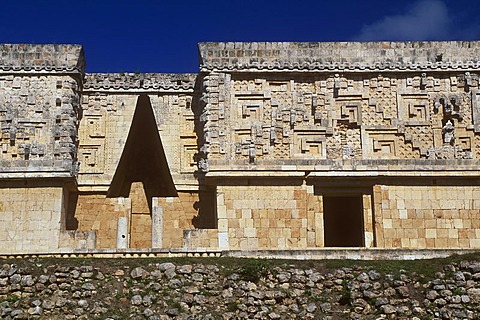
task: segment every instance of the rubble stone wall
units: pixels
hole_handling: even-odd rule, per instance
[[[320,261],[299,262],[287,261],[283,263],[265,260],[235,260],[224,258],[213,260],[151,260],[125,259],[109,260],[99,259],[79,261],[38,259],[1,261],[0,278],[0,316],[4,319],[124,319],[128,318],[156,320],[179,319],[338,319],[478,319],[480,315],[480,263],[476,260],[459,260],[452,262],[438,260],[423,262],[423,268],[416,268],[409,262],[407,270],[401,268],[401,262],[385,268],[384,262],[328,268]]]

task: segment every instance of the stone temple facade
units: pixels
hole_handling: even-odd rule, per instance
[[[442,248],[480,249],[480,42],[280,43],[199,43],[200,65],[199,74],[86,74],[82,46],[0,44],[0,254],[136,249],[202,251],[322,249],[340,247],[429,249]]]

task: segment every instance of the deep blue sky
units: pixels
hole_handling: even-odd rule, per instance
[[[197,43],[205,41],[311,41],[396,40],[480,40],[480,0],[339,0],[333,1],[311,0],[211,0],[148,1],[144,0],[82,0],[78,1],[56,0],[0,0],[0,43],[76,43],[84,45],[88,72],[198,72]]]

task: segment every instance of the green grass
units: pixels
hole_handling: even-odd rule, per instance
[[[423,275],[428,278],[433,278],[436,272],[443,271],[443,267],[449,264],[458,263],[462,261],[480,261],[480,252],[476,253],[461,255],[455,255],[445,258],[426,259],[418,260],[380,260],[376,261],[352,260],[325,260],[324,262],[327,269],[352,268],[357,267],[370,268],[384,274],[398,274],[400,270],[405,270],[406,273],[410,275],[414,273],[421,275]]]
[[[235,312],[237,309],[239,303],[237,302],[239,301],[231,301],[233,302],[229,302],[227,306],[227,311],[230,312]]]
[[[2,302],[7,302],[12,303],[16,302],[20,300],[20,297],[16,295],[9,295],[4,298],[0,300]]]

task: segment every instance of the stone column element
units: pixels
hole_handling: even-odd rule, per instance
[[[124,249],[128,248],[128,218],[126,217],[119,217],[117,223],[117,249]]]
[[[365,246],[366,248],[370,248],[374,246],[374,229],[373,231],[374,225],[372,207],[371,195],[367,194],[363,194],[365,195],[362,195],[363,203],[363,210],[364,218],[363,216],[364,224],[364,237]]]
[[[230,248],[229,244],[228,225],[228,218],[227,213],[224,196],[224,192],[217,192],[217,207],[218,229],[218,245],[219,249],[226,250]]]
[[[89,249],[94,249],[96,248],[97,236],[96,231],[87,231],[88,237],[87,235],[86,244],[86,248]]]
[[[158,198],[153,196],[152,201],[152,248],[163,248],[163,234],[164,216],[163,218],[164,213],[164,209],[158,205]]]

